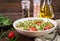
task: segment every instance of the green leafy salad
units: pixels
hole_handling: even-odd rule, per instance
[[[38,20],[27,20],[23,22],[19,22],[16,26],[18,28],[20,28],[20,30],[25,30],[32,31],[36,31],[41,30],[41,31],[50,29],[55,26],[49,21],[45,22],[45,21],[41,19],[36,19]]]
[[[0,27],[7,26],[11,25],[12,23],[12,22],[8,17],[1,15],[0,16]]]

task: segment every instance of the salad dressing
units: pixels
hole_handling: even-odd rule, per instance
[[[54,16],[53,9],[51,4],[51,0],[44,0],[43,4],[40,9],[40,13],[39,17],[42,18],[53,18]],[[49,3],[49,1],[50,1],[50,2]]]

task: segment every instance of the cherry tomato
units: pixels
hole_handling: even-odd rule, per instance
[[[39,22],[35,23],[39,26],[41,25],[41,22]]]
[[[32,27],[27,30],[31,31],[36,31],[38,30],[34,27]]]
[[[14,38],[15,37],[15,33],[14,32],[10,32],[8,35],[8,38]]]
[[[50,29],[50,26],[48,24],[45,28],[44,26],[44,30],[46,30]]]

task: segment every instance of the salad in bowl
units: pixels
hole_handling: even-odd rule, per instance
[[[45,18],[21,18],[23,19],[16,20],[13,24],[14,28],[21,34],[25,35],[26,36],[33,37],[37,37],[46,35],[50,33],[54,30],[55,30],[55,29],[57,25],[57,24],[54,20]]]
[[[24,30],[31,31],[37,31],[41,30],[41,31],[50,29],[54,27],[54,25],[48,20],[47,22],[41,19],[36,19],[38,20],[34,19],[36,20],[27,20],[23,22],[19,22],[16,26],[18,28],[20,28],[20,30]]]

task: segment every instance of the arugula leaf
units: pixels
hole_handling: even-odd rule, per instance
[[[0,27],[4,26],[8,26],[12,24],[12,20],[10,19],[6,16],[0,15]]]

